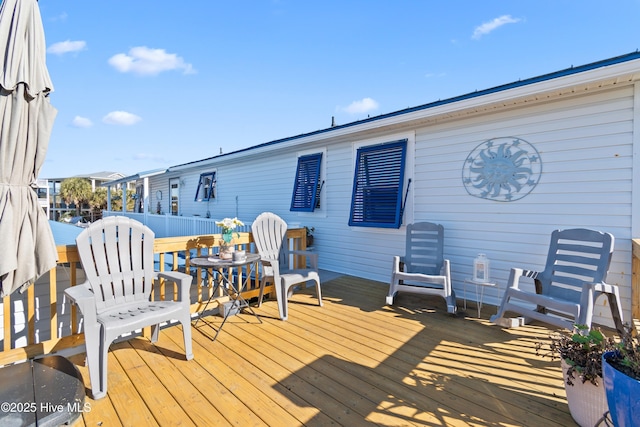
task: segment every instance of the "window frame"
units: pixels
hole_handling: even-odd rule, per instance
[[[194,199],[194,202],[198,202],[209,201],[216,198],[216,170],[212,171],[201,173],[198,181],[198,185]],[[206,186],[206,180],[208,177],[210,180],[209,190],[207,193]],[[200,189],[203,188],[204,183],[204,196],[199,198],[200,193]]]
[[[135,203],[134,212],[139,213],[143,213],[144,211],[144,185],[136,185],[135,190],[135,197],[134,195]]]
[[[405,191],[407,178],[411,173],[407,159],[410,148],[409,137],[397,139],[389,138],[383,142],[358,145],[355,151],[355,163],[349,219],[349,226],[356,227],[399,228],[402,226],[406,199]],[[394,206],[381,209],[375,209],[391,200]],[[390,184],[395,186],[393,199],[389,198]],[[363,181],[376,181],[368,184]],[[389,165],[389,161],[397,162]]]
[[[169,211],[172,216],[180,216],[180,186],[181,188],[180,181],[180,177],[169,178]]]
[[[321,199],[320,195],[322,187],[321,177],[322,171],[322,162],[323,152],[316,152],[311,154],[300,155],[297,160],[297,165],[290,207],[290,211],[295,212],[313,212],[321,206]],[[308,184],[303,181],[308,180],[313,181]],[[309,192],[309,188],[314,189]]]

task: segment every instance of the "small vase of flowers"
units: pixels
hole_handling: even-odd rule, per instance
[[[238,226],[244,226],[244,223],[234,217],[235,218],[225,218],[222,220],[216,222],[216,225],[221,228],[221,232],[222,238],[219,243],[220,247],[219,252],[219,257],[222,259],[231,259],[235,248],[232,243],[234,231]],[[240,237],[239,232],[235,231],[236,236]]]

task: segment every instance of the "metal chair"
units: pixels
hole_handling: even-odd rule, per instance
[[[76,242],[82,265],[87,279],[85,283],[66,289],[65,293],[79,308],[84,318],[84,330],[87,360],[94,399],[100,399],[107,394],[107,352],[112,341],[119,336],[152,325],[151,342],[157,342],[160,323],[176,319],[182,324],[186,360],[192,359],[190,300],[189,292],[192,276],[175,271],[154,272],[154,233],[147,227],[137,221],[124,217],[114,216],[100,220],[92,224],[77,236]],[[165,279],[178,284],[178,300],[160,301],[149,300],[155,279]]]
[[[456,313],[457,309],[455,293],[452,288],[450,268],[450,263],[448,259],[444,259],[443,253],[444,239],[444,226],[428,222],[421,222],[408,225],[406,233],[406,248],[404,257],[394,256],[391,282],[386,300],[387,305],[393,305],[397,292],[403,292],[419,294],[438,295],[445,299],[448,313]]]
[[[491,317],[491,321],[503,326],[515,325],[520,322],[511,322],[503,317],[506,312],[514,312],[522,315],[526,321],[534,319],[559,327],[573,330],[574,324],[591,326],[595,300],[601,295],[607,296],[616,328],[622,332],[623,322],[618,286],[605,283],[614,247],[614,236],[608,233],[585,229],[553,230],[545,268],[542,272],[512,268],[507,288],[497,314]],[[520,277],[530,277],[535,283],[535,292],[525,290],[520,287]]]
[[[267,282],[273,283],[275,287],[280,319],[287,320],[288,316],[288,302],[293,290],[293,286],[313,281],[315,285],[319,306],[323,306],[318,268],[318,254],[309,251],[289,250],[286,239],[287,225],[283,219],[272,213],[266,212],[259,215],[252,223],[252,235],[257,249],[261,257],[262,271],[258,307],[262,304],[265,286]],[[311,268],[291,268],[291,255],[303,255],[309,259]]]

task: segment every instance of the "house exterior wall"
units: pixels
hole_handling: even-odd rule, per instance
[[[454,288],[458,291],[471,274],[472,261],[478,253],[485,253],[491,261],[491,276],[503,289],[487,289],[486,299],[497,304],[507,281],[511,267],[518,267],[539,270],[544,267],[551,232],[558,228],[592,228],[612,233],[616,239],[614,255],[607,282],[619,285],[626,318],[630,317],[631,249],[633,150],[633,85],[604,92],[457,122],[454,129],[446,124],[417,130],[415,219],[442,223],[445,228],[445,255],[451,259]],[[468,196],[461,183],[462,163],[465,157],[478,143],[497,136],[514,136],[530,142],[539,151],[543,164],[540,182],[528,196],[513,202],[497,202]],[[596,308],[597,321],[608,324],[609,310],[604,299],[600,299]]]
[[[249,150],[238,156],[223,156],[170,169],[169,173],[151,178],[151,196],[160,188],[165,195],[169,177],[181,177],[180,215],[208,215],[217,219],[236,216],[249,224],[262,211],[271,211],[283,217],[287,222],[315,228],[315,249],[320,253],[320,268],[386,282],[390,277],[392,256],[404,252],[404,225],[399,230],[348,226],[356,150],[359,145],[368,145],[405,138],[409,140],[407,174],[411,179],[403,225],[418,220],[442,223],[445,228],[445,256],[451,260],[454,289],[458,297],[475,295],[475,288],[465,289],[464,279],[471,277],[473,260],[481,252],[491,259],[491,277],[499,287],[487,290],[484,301],[497,305],[507,283],[510,267],[520,267],[537,270],[543,269],[551,232],[558,228],[590,228],[611,232],[616,239],[614,256],[607,282],[619,285],[625,317],[629,319],[631,311],[631,238],[635,225],[633,200],[638,171],[633,168],[638,111],[634,110],[639,92],[632,80],[617,84],[586,87],[581,90],[572,89],[537,97],[531,102],[519,102],[510,107],[478,108],[476,112],[421,122],[409,118],[378,127],[331,133],[298,142],[279,144],[277,148]],[[541,180],[530,194],[516,201],[501,202],[472,197],[464,188],[462,177],[466,157],[479,145],[490,138],[517,137],[536,147],[542,162]],[[321,208],[312,213],[289,212],[298,155],[323,151],[323,186]],[[200,173],[216,170],[216,198],[209,202],[193,202]],[[609,309],[602,298],[596,306],[596,322],[611,325]],[[168,212],[168,199],[163,198],[163,211]]]

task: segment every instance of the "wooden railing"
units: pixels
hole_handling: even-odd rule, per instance
[[[631,306],[632,310],[632,317],[636,323],[636,327],[638,327],[638,319],[640,319],[640,239],[632,239],[632,281],[631,298],[632,302]]]
[[[24,295],[10,295],[3,298],[2,302],[3,324],[3,348],[0,352],[0,366],[45,354],[67,351],[84,343],[84,335],[78,331],[80,317],[75,308],[64,297],[64,289],[84,280],[76,246],[58,246],[58,266],[48,272],[48,281],[46,276],[27,289]],[[155,238],[154,251],[158,256],[158,269],[162,271],[168,269],[189,271],[193,276],[191,313],[200,312],[214,288],[203,283],[203,276],[211,280],[212,275],[204,275],[201,269],[192,269],[189,262],[192,254],[203,255],[215,253],[221,239],[221,235],[204,235],[161,238]],[[306,235],[305,228],[288,230],[287,237],[291,249],[306,249]],[[259,279],[257,264],[253,269],[254,273],[249,279],[249,283],[242,295],[247,300],[257,297],[259,292]],[[240,237],[236,237],[233,242],[238,248],[254,253],[251,233],[240,233]],[[154,298],[177,298],[172,288],[159,281],[154,290]],[[17,326],[26,329],[21,333],[27,342],[22,345],[15,345],[16,321],[19,317],[24,321]],[[49,317],[50,336],[44,340],[40,336],[44,316]],[[246,267],[240,270],[235,269],[236,280],[247,276],[249,269]],[[293,261],[298,265],[306,260],[302,257]],[[61,279],[57,274],[64,270],[66,277]],[[274,290],[272,285],[267,287],[265,294]],[[227,297],[213,296],[222,301]],[[41,305],[48,304],[48,308]]]

